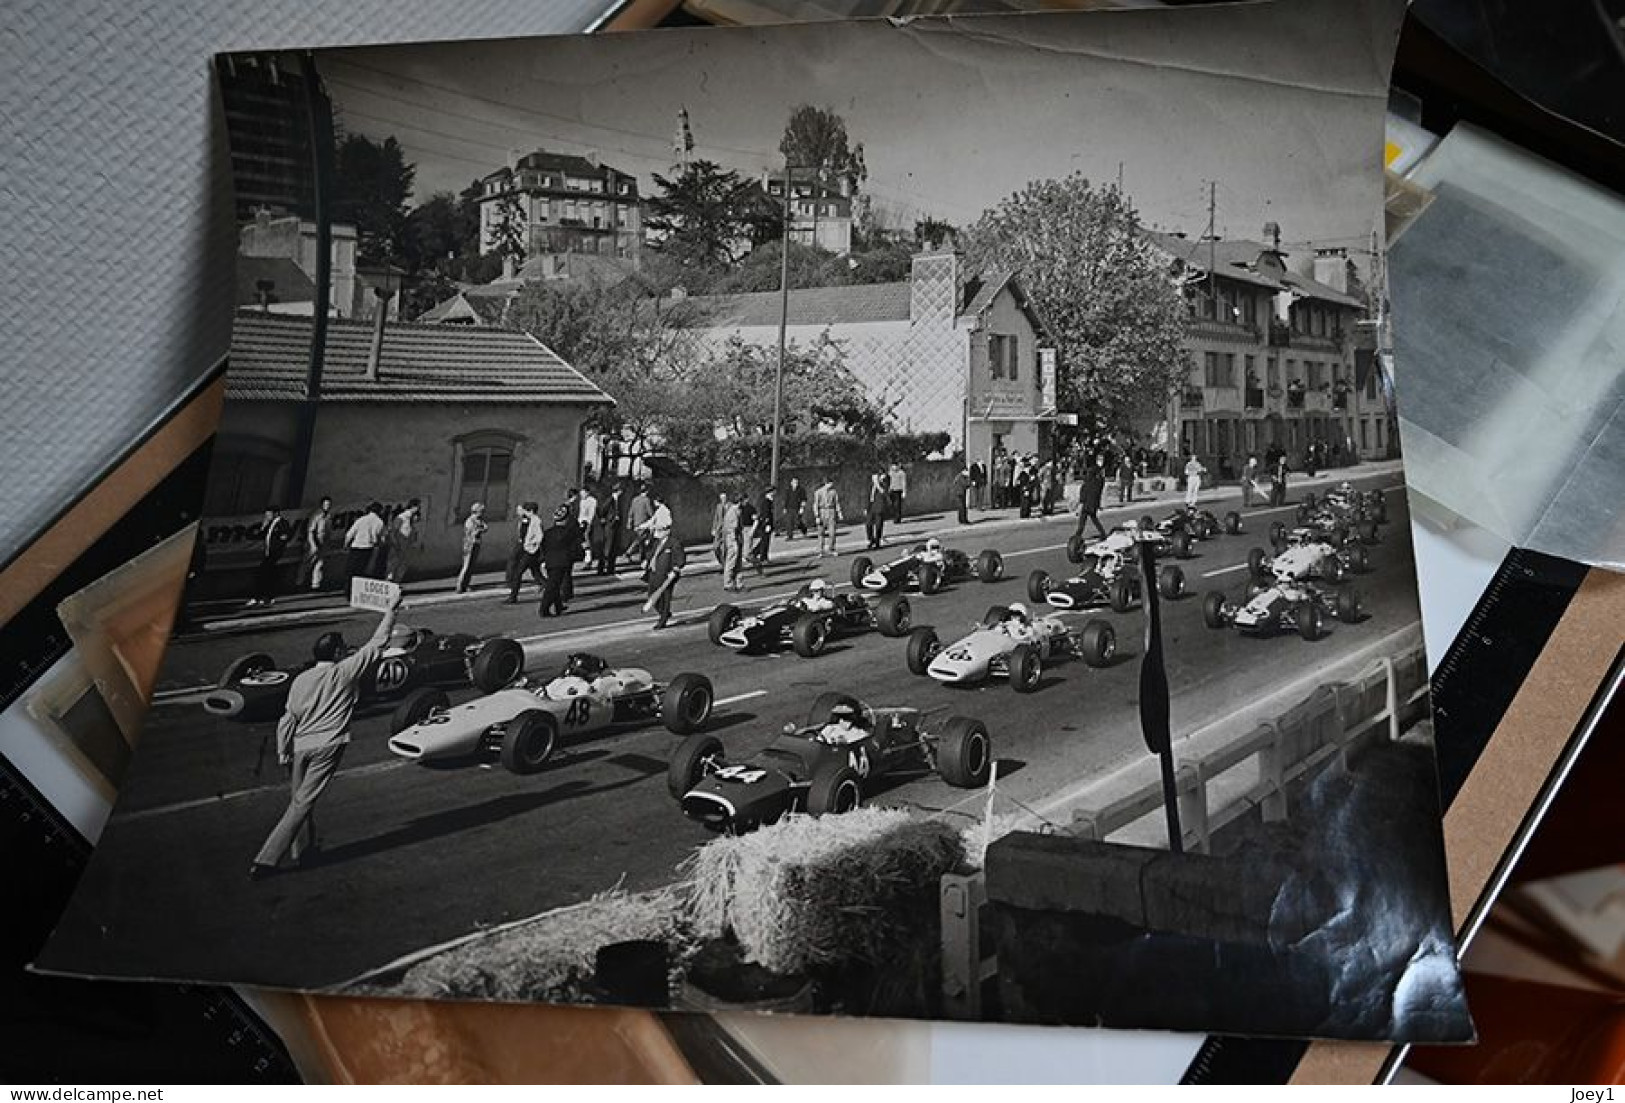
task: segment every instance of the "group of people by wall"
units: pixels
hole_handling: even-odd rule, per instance
[[[339,544],[344,556],[344,584],[355,578],[385,579],[399,583],[408,575],[413,557],[422,545],[422,509],[420,499],[412,497],[404,507],[392,512],[374,499],[346,529]],[[269,606],[282,594],[281,578],[288,550],[295,537],[296,527],[276,506],[265,510],[259,541],[259,558],[247,607]],[[328,588],[327,557],[335,550],[332,545],[335,535],[332,498],[325,496],[305,520],[294,582],[295,591],[320,592]]]

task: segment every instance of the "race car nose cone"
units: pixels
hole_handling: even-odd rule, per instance
[[[203,707],[209,713],[226,717],[235,716],[241,712],[245,704],[243,696],[238,692],[227,690],[217,690],[208,694],[203,700]]]
[[[397,737],[389,740],[388,746],[392,752],[405,758],[414,759],[421,757],[422,751],[421,747],[415,743]]]

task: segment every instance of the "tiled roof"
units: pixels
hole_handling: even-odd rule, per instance
[[[518,159],[516,167],[520,170],[552,169],[583,176],[597,176],[608,172],[622,177],[630,175],[607,165],[594,163],[582,156],[536,150]],[[487,175],[485,179],[511,174],[513,170],[503,167]]]
[[[366,377],[373,333],[371,324],[332,319],[328,325],[321,395],[324,401],[447,402],[558,402],[608,404],[611,398],[546,347],[527,334],[477,327],[391,323],[385,331],[377,380]],[[311,320],[243,311],[236,315],[226,381],[228,398],[252,400],[300,400],[308,366]]]
[[[792,289],[789,298],[788,320],[791,326],[845,324],[871,322],[909,321],[911,286],[909,282],[889,283]],[[692,304],[694,317],[688,324],[695,327],[737,327],[777,325],[780,319],[781,294],[778,290],[725,295],[691,296],[687,301]]]
[[[1213,268],[1223,277],[1275,291],[1291,288],[1303,295],[1325,301],[1358,308],[1365,307],[1364,301],[1311,278],[1285,270],[1278,279],[1274,274],[1256,269],[1257,259],[1271,248],[1261,242],[1244,239],[1219,240],[1212,243],[1176,234],[1145,230],[1145,236],[1160,248],[1180,260],[1189,268],[1202,272],[1208,271],[1211,254]]]
[[[261,279],[271,282],[270,302],[278,303],[313,302],[315,297],[314,284],[292,259],[284,257],[267,257],[239,255],[236,259],[236,304],[241,307],[260,304],[258,283]]]

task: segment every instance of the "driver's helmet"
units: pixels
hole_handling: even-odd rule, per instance
[[[1029,610],[1025,604],[1017,602],[1012,604],[1008,607],[1008,613],[1011,618],[1020,620],[1023,624],[1029,622],[1031,618]]]
[[[1339,493],[1346,495],[1352,494],[1353,490],[1352,484],[1348,481],[1344,481],[1339,484],[1338,489]]]
[[[814,598],[824,598],[828,597],[829,585],[826,579],[814,579],[808,583],[806,588],[807,596]]]
[[[567,660],[561,678],[578,678],[590,682],[606,672],[607,664],[599,657],[591,653],[579,652],[570,654]]]
[[[861,711],[851,703],[842,702],[833,706],[829,712],[829,723],[834,724],[845,723],[855,727],[861,728],[865,727]]]
[[[396,625],[392,629],[384,649],[387,653],[396,654],[404,653],[413,649],[416,637],[416,629],[401,625]]]
[[[942,550],[942,545],[940,540],[934,537],[928,539],[925,544],[925,552],[932,554],[939,554]]]

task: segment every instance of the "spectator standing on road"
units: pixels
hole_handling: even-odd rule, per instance
[[[390,525],[387,543],[387,557],[384,577],[393,582],[400,583],[405,579],[409,571],[412,558],[421,546],[421,500],[413,497]]]
[[[750,562],[760,576],[769,560],[771,543],[775,525],[775,504],[776,490],[770,486],[764,490],[758,501],[756,525],[751,544]]]
[[[281,871],[284,857],[290,857],[297,867],[316,845],[315,807],[338,768],[350,739],[350,725],[363,678],[378,658],[394,628],[400,601],[398,595],[393,606],[384,613],[368,642],[347,656],[342,635],[329,631],[318,638],[313,649],[314,665],[296,676],[290,684],[285,708],[276,730],[278,761],[290,771],[290,803],[251,863],[249,877],[256,880]]]
[[[590,486],[581,493],[577,506],[577,524],[584,537],[593,532],[598,505],[598,497]],[[597,561],[596,549],[589,545],[585,558],[584,569],[595,570]]]
[[[877,549],[882,546],[885,521],[891,506],[888,475],[883,468],[877,468],[871,477],[866,508],[866,529],[869,549]]]
[[[788,487],[784,515],[784,532],[786,539],[792,539],[798,530],[802,536],[808,535],[808,526],[806,516],[807,494],[806,489],[800,482],[798,477],[792,476]]]
[[[992,505],[994,509],[1006,508],[1011,504],[1010,500],[1014,477],[1013,462],[1008,453],[1001,450],[995,456],[992,489]]]
[[[725,568],[727,559],[727,542],[725,538],[726,525],[728,524],[730,501],[728,492],[724,490],[719,492],[718,499],[714,507],[711,528],[713,554],[720,568]]]
[[[1019,509],[1019,517],[1023,519],[1031,518],[1036,477],[1032,466],[1027,457],[1021,456],[1016,459],[1017,468],[1013,485]]]
[[[671,514],[657,496],[655,512],[649,523],[654,540],[647,577],[653,612],[656,617],[653,630],[663,629],[669,620],[676,583],[682,574],[686,561],[683,547],[676,537]]]
[[[507,571],[507,576],[510,592],[503,604],[517,604],[519,591],[525,574],[530,573],[540,587],[545,586],[545,578],[541,570],[540,553],[542,534],[541,520],[537,512],[540,506],[534,501],[526,501],[520,506],[514,545],[510,555]]]
[[[986,506],[985,494],[987,479],[987,468],[979,461],[973,461],[970,467],[969,472],[974,507],[979,511],[985,510]]]
[[[1052,460],[1045,460],[1040,466],[1038,472],[1038,488],[1042,515],[1049,516],[1053,511],[1057,482],[1055,466]]]
[[[1251,508],[1254,504],[1254,494],[1259,489],[1257,481],[1260,473],[1260,467],[1258,458],[1256,454],[1249,454],[1240,476],[1241,495],[1243,508]]]
[[[347,530],[344,540],[347,580],[373,577],[372,568],[378,545],[385,540],[386,524],[383,519],[383,506],[378,502],[373,500]]]
[[[1185,485],[1185,501],[1187,508],[1195,509],[1206,469],[1194,453],[1189,459],[1184,469]]]
[[[463,524],[462,553],[461,565],[454,592],[461,593],[468,592],[471,587],[472,578],[477,568],[479,550],[488,525],[484,519],[484,503],[475,502],[470,505],[468,515]]]
[[[317,509],[308,516],[305,534],[304,551],[295,584],[300,587],[307,585],[312,592],[318,592],[323,588],[324,574],[324,553],[331,534],[331,498],[323,495]]]
[[[594,518],[594,528],[588,535],[596,561],[595,573],[601,576],[614,575],[619,552],[621,517],[621,488],[617,484],[602,494],[595,509]]]
[[[1273,470],[1273,480],[1270,493],[1270,505],[1277,507],[1284,505],[1286,501],[1288,473],[1289,468],[1284,451],[1278,450]]]
[[[907,475],[904,469],[899,463],[893,462],[887,472],[888,486],[891,502],[891,520],[895,523],[902,523],[907,487]]]
[[[970,469],[965,468],[955,474],[953,481],[954,500],[957,508],[957,518],[959,525],[969,525],[968,506],[972,483]]]
[[[722,504],[722,515],[719,528],[721,543],[720,555],[724,590],[735,591],[744,589],[740,575],[743,560],[741,538],[745,512],[752,509],[747,503],[731,501],[725,493]]]
[[[1129,453],[1125,450],[1120,456],[1116,470],[1117,498],[1119,504],[1127,504],[1133,501],[1134,469]]]
[[[567,610],[567,587],[581,547],[581,531],[575,517],[575,511],[569,503],[558,507],[553,516],[551,525],[543,532],[539,549],[544,577],[539,615],[545,617],[564,614]]]
[[[291,526],[276,507],[265,510],[260,541],[260,559],[255,575],[255,595],[246,603],[247,607],[269,606],[275,598],[279,563],[291,536]]]
[[[646,569],[654,538],[647,524],[654,512],[654,507],[646,484],[640,481],[635,485],[635,492],[627,508],[626,520],[627,528],[632,534],[631,543],[627,551],[628,561],[637,563],[640,569]]]
[[[823,558],[827,554],[833,556],[838,554],[837,546],[838,526],[843,518],[838,494],[832,476],[826,475],[813,495],[813,509],[818,532],[818,557]]]
[[[1087,464],[1082,472],[1079,493],[1079,515],[1075,532],[1079,536],[1083,535],[1086,522],[1093,523],[1097,536],[1101,539],[1106,538],[1106,531],[1098,515],[1105,487],[1105,469],[1102,463]]]

